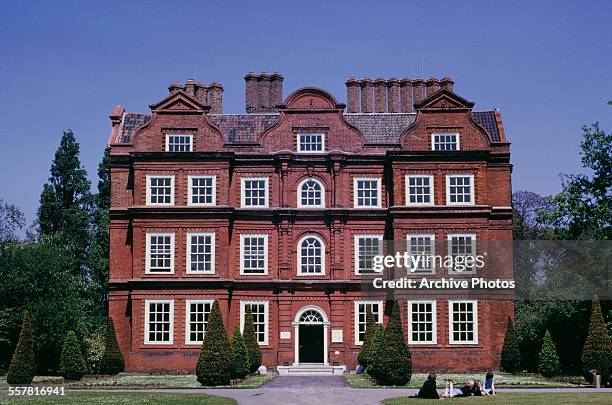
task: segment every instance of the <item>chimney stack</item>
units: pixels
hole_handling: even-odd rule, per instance
[[[356,78],[352,77],[346,82],[347,92],[347,101],[348,113],[358,113],[360,109],[360,95],[359,82]]]
[[[170,95],[175,94],[179,91],[183,91],[185,90],[183,86],[177,82],[172,82],[169,86],[168,88]]]
[[[428,97],[436,92],[440,89],[440,85],[437,79],[433,77],[431,77],[425,82],[426,96],[427,97]]]
[[[284,78],[279,72],[274,72],[270,77],[270,111],[277,111],[277,105],[282,104],[283,100],[283,84]]]
[[[377,113],[382,113],[386,112],[386,107],[387,102],[386,97],[386,82],[384,78],[380,77],[374,80],[374,111]]]
[[[397,113],[400,111],[399,104],[400,99],[399,98],[399,90],[400,82],[395,78],[390,78],[387,82],[387,87],[388,95],[387,93],[388,105],[388,113]]]
[[[270,77],[264,72],[258,76],[257,84],[258,86],[258,112],[266,112],[270,111]]]
[[[283,84],[284,78],[281,74],[276,72],[271,75],[266,74],[265,72],[258,75],[252,72],[248,72],[244,78],[246,86],[245,90],[246,96],[246,112],[250,114],[255,113],[268,113],[277,111],[277,105],[282,104],[283,100]]]
[[[439,84],[442,89],[447,89],[445,90],[453,91],[454,81],[447,77],[445,77],[439,81]]]
[[[258,112],[258,92],[257,77],[254,72],[250,72],[245,75],[244,79],[246,84],[246,112],[250,114]]]
[[[361,91],[361,112],[366,113],[371,113],[373,110],[373,104],[372,100],[373,94],[373,82],[367,77],[360,81]]]
[[[210,107],[210,114],[222,114],[222,103],[223,87],[220,83],[215,81],[211,83],[211,84],[208,88],[208,96]]]
[[[400,95],[401,113],[407,113],[412,112],[413,105],[412,86],[412,81],[407,78],[402,78],[399,84],[400,86]]]
[[[416,104],[420,102],[423,98],[423,92],[424,82],[421,78],[417,77],[412,81],[413,93],[413,103]]]

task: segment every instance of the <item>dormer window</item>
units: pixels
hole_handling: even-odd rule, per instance
[[[459,137],[459,133],[448,133],[444,134],[432,134],[432,150],[437,151],[451,151],[460,150]]]
[[[193,151],[193,144],[192,139],[193,139],[192,135],[180,134],[166,134],[166,152],[189,152]]]
[[[297,135],[297,151],[301,153],[323,153],[325,150],[325,138],[324,134],[318,133],[303,133]]]

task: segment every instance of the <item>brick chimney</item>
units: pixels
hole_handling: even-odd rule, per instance
[[[360,81],[361,91],[361,112],[366,113],[371,113],[373,110],[373,82],[367,77]]]
[[[377,113],[382,113],[386,112],[387,103],[386,98],[386,82],[384,78],[380,77],[374,80],[374,111]]]
[[[420,102],[423,98],[424,90],[424,82],[421,78],[417,77],[412,81],[413,93],[413,103],[416,104]]]
[[[413,105],[412,82],[409,78],[402,78],[399,84],[400,86],[400,96],[401,112],[404,113],[412,112]]]
[[[428,97],[436,92],[440,89],[440,85],[437,79],[433,77],[430,77],[425,83],[426,94],[425,97]]]
[[[391,78],[386,82],[387,88],[387,92],[388,92],[387,96],[388,106],[387,111],[390,113],[397,113],[400,111],[399,104],[400,99],[399,98],[399,90],[400,82],[395,78]]]
[[[447,89],[445,90],[453,91],[454,81],[447,77],[445,77],[439,81],[439,84],[442,89]]]
[[[284,78],[279,72],[274,72],[270,77],[270,103],[271,111],[277,111],[276,105],[282,104],[283,100],[283,84]]]
[[[257,77],[254,72],[250,72],[245,75],[244,79],[246,84],[245,88],[246,90],[246,94],[245,98],[246,102],[246,112],[250,114],[258,111],[258,92]]]
[[[183,86],[177,82],[172,82],[169,86],[168,88],[170,95],[177,93],[178,91],[185,90]]]
[[[220,83],[216,82],[212,82],[208,88],[208,99],[210,106],[210,113],[215,114],[222,114],[222,103],[223,87]]]
[[[356,78],[352,77],[346,81],[347,93],[347,103],[348,113],[358,113],[360,109],[360,90],[359,86],[360,86],[359,82]]]
[[[267,73],[263,73],[258,76],[257,82],[258,90],[258,112],[271,112],[270,93],[270,77]]]
[[[190,96],[195,98],[195,88],[196,84],[195,80],[191,79],[189,79],[186,81],[185,88],[185,92]]]

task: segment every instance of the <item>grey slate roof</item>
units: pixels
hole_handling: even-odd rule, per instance
[[[345,114],[346,121],[357,128],[364,134],[367,143],[374,144],[388,144],[399,143],[400,136],[407,127],[415,121],[416,113],[357,113],[355,114]],[[228,143],[258,142],[264,131],[275,123],[280,115],[276,114],[209,114],[208,118],[211,124],[219,129]],[[124,117],[120,139],[120,143],[129,143],[134,132],[149,121],[151,115],[142,113],[126,113]],[[492,141],[501,141],[494,111],[482,111],[480,112],[472,112],[472,116],[475,122],[483,127],[488,133]]]

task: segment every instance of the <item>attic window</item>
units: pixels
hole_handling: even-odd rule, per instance
[[[191,152],[193,149],[192,135],[176,134],[166,134],[166,152]]]
[[[444,134],[432,134],[432,150],[439,151],[452,151],[459,150],[459,134],[455,133],[448,133]]]
[[[324,134],[318,133],[302,133],[297,135],[298,139],[298,152],[305,153],[323,153],[325,150],[325,143]]]

